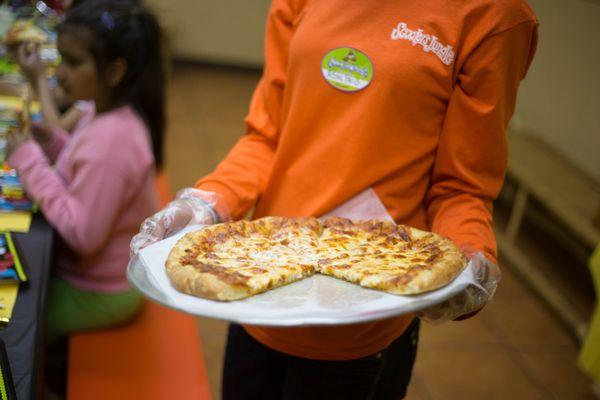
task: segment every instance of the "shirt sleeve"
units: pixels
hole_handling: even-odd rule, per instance
[[[265,64],[263,74],[253,94],[248,115],[245,120],[245,135],[239,140],[226,157],[211,174],[197,181],[196,188],[216,192],[223,196],[225,206],[234,219],[242,217],[253,207],[258,197],[264,190],[273,165],[275,150],[278,144],[279,128],[283,94],[286,82],[286,72],[288,61],[288,50],[294,27],[295,7],[287,0],[275,0],[272,4],[267,18],[265,40]],[[217,205],[217,210],[221,215],[226,214]]]
[[[432,230],[453,240],[461,247],[483,251],[490,260],[496,261],[496,242],[492,227],[492,202],[498,195],[503,184],[508,158],[508,151],[505,130],[514,111],[518,86],[525,75],[534,55],[537,42],[537,21],[527,21],[483,40],[472,52],[460,68],[455,86],[448,105],[426,201],[429,222]]]
[[[74,251],[83,256],[94,254],[102,248],[110,237],[111,231],[126,199],[128,184],[124,174],[119,170],[118,166],[110,163],[103,163],[99,160],[79,158],[74,160],[74,174],[69,184],[51,167],[39,146],[34,141],[29,141],[17,148],[8,161],[17,171],[29,196],[39,202],[40,207],[46,218],[64,240]]]

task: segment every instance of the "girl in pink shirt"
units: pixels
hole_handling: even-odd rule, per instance
[[[157,210],[158,203],[155,185],[155,169],[161,165],[164,124],[164,76],[159,28],[154,17],[146,11],[122,1],[86,1],[72,9],[59,28],[58,49],[63,59],[56,72],[59,84],[71,101],[90,100],[95,103],[95,116],[86,123],[80,123],[71,137],[57,129],[50,130],[33,127],[31,132],[16,132],[9,140],[8,164],[16,169],[30,196],[38,202],[43,213],[60,237],[56,246],[54,272],[50,282],[46,326],[46,341],[51,343],[73,331],[97,328],[124,322],[135,314],[141,304],[141,296],[129,287],[125,274],[129,253],[129,241],[138,230],[143,219]]]

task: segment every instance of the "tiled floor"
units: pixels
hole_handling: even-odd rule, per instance
[[[578,344],[536,297],[510,271],[506,266],[502,266],[504,275],[494,300],[484,311],[471,320],[437,325],[422,324],[421,341],[412,381],[407,398],[416,400],[479,399],[594,399],[589,389],[590,383],[576,367]],[[169,135],[167,143],[167,166],[174,189],[192,185],[195,179],[210,171],[226,153],[243,130],[243,120],[253,88],[260,76],[257,72],[225,68],[178,65],[174,71],[169,100]],[[217,320],[199,319],[203,349],[215,400],[220,397],[220,375],[226,328],[226,324]]]

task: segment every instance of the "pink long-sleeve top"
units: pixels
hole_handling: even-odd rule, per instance
[[[133,235],[138,232],[141,222],[158,209],[153,157],[147,127],[138,114],[128,105],[97,116],[83,126],[79,126],[71,136],[57,131],[43,149],[31,139],[18,147],[8,159],[8,164],[17,170],[29,196],[38,201],[46,218],[59,234],[61,239],[56,247],[54,273],[80,289],[102,292],[120,292],[129,288],[125,273],[126,266],[129,259],[129,244]]]

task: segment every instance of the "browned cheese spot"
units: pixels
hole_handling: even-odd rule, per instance
[[[414,278],[414,274],[409,273],[399,276],[395,277],[390,280],[391,285],[405,285],[409,283]]]
[[[192,260],[194,261],[188,264],[192,265],[195,268],[199,270],[199,272],[212,274],[222,281],[232,285],[241,284],[245,284],[250,278],[236,271],[231,270],[223,267],[197,261],[198,260]]]
[[[330,258],[325,258],[323,259],[318,260],[318,266],[324,266],[331,263],[334,260]]]
[[[331,268],[336,269],[347,269],[351,268],[351,266],[347,264],[343,264],[341,265],[337,265],[331,266]]]
[[[412,240],[410,235],[409,233],[404,226],[398,225],[397,228],[396,232],[403,240],[408,242]]]
[[[434,252],[436,253],[430,254],[432,255],[428,257],[430,258],[427,258],[426,262],[431,263],[437,259],[441,254],[438,252]]]
[[[301,265],[300,267],[304,273],[309,273],[313,271],[313,267],[310,265]]]
[[[214,238],[215,243],[223,243],[227,240],[228,234],[224,232],[218,232],[214,237]]]

